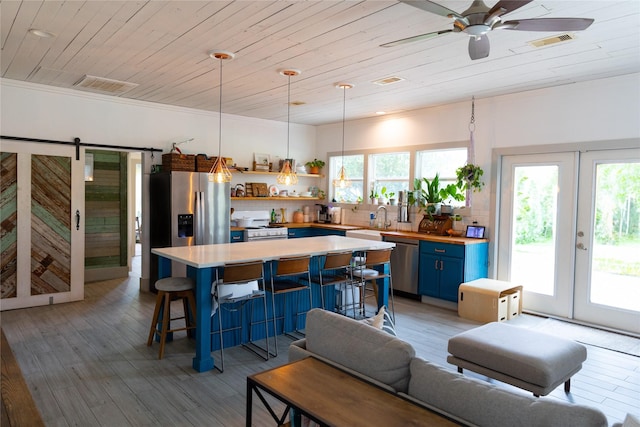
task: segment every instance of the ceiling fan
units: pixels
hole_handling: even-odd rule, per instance
[[[453,28],[428,33],[398,40],[380,45],[382,47],[391,47],[403,44],[426,39],[452,32],[463,32],[469,35],[469,55],[472,60],[484,58],[489,55],[490,45],[487,32],[498,29],[525,31],[577,31],[586,29],[593,23],[594,19],[580,18],[540,18],[502,21],[501,17],[531,2],[533,0],[499,0],[491,9],[481,0],[475,0],[467,10],[459,13],[432,1],[424,0],[416,1],[400,0],[401,2],[431,13],[454,19]]]

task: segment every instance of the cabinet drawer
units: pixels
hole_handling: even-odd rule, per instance
[[[465,253],[464,245],[458,245],[436,242],[420,241],[420,252],[426,254],[441,255],[453,257],[463,258]]]

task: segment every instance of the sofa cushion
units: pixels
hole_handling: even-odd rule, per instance
[[[306,336],[306,349],[311,352],[393,387],[397,391],[407,392],[409,380],[409,365],[411,360],[415,355],[415,351],[410,344],[378,329],[341,315],[319,309],[313,309],[308,312],[305,332]]]
[[[502,426],[517,427],[559,427],[570,426],[593,427],[607,427],[607,420],[604,414],[596,409],[545,398],[537,398],[500,389],[490,384],[449,371],[439,366],[415,357],[410,364],[410,379],[408,395],[444,412],[473,425],[496,427]]]

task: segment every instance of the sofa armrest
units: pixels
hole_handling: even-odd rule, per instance
[[[301,339],[291,343],[289,347],[288,356],[288,361],[291,362],[297,361],[308,357],[313,354],[306,350],[306,339]]]

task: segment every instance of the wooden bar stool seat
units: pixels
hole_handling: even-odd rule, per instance
[[[151,346],[153,340],[154,334],[158,334],[160,338],[159,360],[163,358],[165,343],[169,333],[186,330],[188,336],[192,336],[192,330],[196,329],[195,316],[195,298],[194,294],[195,284],[191,278],[183,277],[168,277],[156,281],[155,285],[157,292],[156,303],[147,343],[147,346]],[[182,299],[184,311],[184,315],[179,317],[171,318],[170,307],[172,300]],[[170,329],[170,320],[185,319],[185,326]]]

